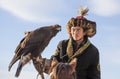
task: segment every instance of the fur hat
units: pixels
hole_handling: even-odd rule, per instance
[[[84,17],[88,11],[88,8],[80,8],[79,11],[80,16],[77,16],[75,19],[74,17],[70,19],[66,26],[68,32],[71,37],[71,27],[74,27],[79,26],[83,28],[86,33],[86,36],[91,37],[95,35],[96,33],[96,22],[95,22],[88,20]]]

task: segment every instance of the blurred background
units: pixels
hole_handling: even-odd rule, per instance
[[[51,55],[53,55],[57,45],[59,41],[63,39],[67,39],[69,37],[66,30],[66,25],[68,21],[69,21],[71,17],[76,17],[78,14],[78,8],[82,6],[87,6],[89,9],[88,15],[85,17],[88,19],[96,22],[97,24],[97,33],[93,38],[89,38],[94,45],[99,49],[100,54],[101,74],[102,79],[119,79],[120,77],[119,73],[120,73],[119,69],[120,65],[120,41],[119,43],[120,37],[120,4],[119,6],[120,0],[73,0],[69,1],[61,0],[0,0],[0,77],[3,79],[35,79],[37,74],[37,72],[34,67],[32,63],[25,66],[23,68],[19,77],[18,78],[14,77],[18,63],[14,64],[11,70],[11,72],[8,72],[8,66],[14,54],[15,49],[16,47],[24,36],[24,32],[27,31],[33,30],[43,26],[51,25],[56,24],[60,24],[62,27],[62,31],[57,34],[57,36],[52,39],[46,49],[43,51],[42,56],[46,58],[50,58]],[[46,74],[45,79],[47,79],[50,77]]]

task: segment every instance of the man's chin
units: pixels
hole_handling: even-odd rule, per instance
[[[77,38],[73,38],[74,41],[80,41],[84,39]]]
[[[73,37],[74,41],[79,41],[81,39],[75,38],[74,39]]]

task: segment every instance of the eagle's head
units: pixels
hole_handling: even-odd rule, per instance
[[[60,31],[61,31],[61,26],[57,24],[56,24],[52,26],[55,30]]]
[[[60,30],[61,32],[61,26],[57,24],[51,26],[50,27],[52,31],[53,36],[55,36]]]

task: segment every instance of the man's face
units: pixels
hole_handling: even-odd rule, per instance
[[[72,38],[76,41],[78,41],[84,38],[85,33],[82,27],[81,27],[75,26],[77,27],[71,27],[71,32]]]

